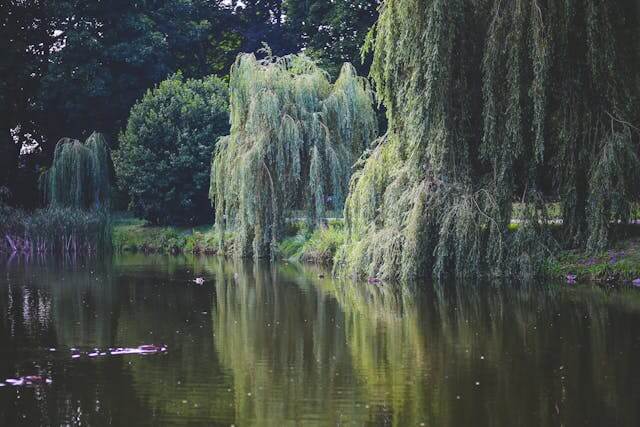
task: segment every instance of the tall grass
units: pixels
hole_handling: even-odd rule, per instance
[[[0,252],[31,254],[60,253],[89,254],[111,249],[111,226],[108,213],[101,211],[85,211],[77,209],[63,208],[50,208],[38,210],[31,213],[8,207],[0,206]]]

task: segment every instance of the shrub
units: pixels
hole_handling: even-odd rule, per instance
[[[185,80],[177,73],[146,94],[132,109],[126,129],[120,136],[120,147],[113,155],[119,187],[130,197],[130,210],[154,224],[192,224],[210,220],[212,212],[208,198],[208,191],[211,157],[218,137],[228,133],[228,113],[227,88],[223,81],[213,76],[198,80]]]

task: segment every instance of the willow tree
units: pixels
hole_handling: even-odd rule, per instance
[[[638,121],[638,52],[632,42],[637,36],[633,31],[638,25],[635,0],[617,2],[568,0],[560,4],[552,0],[385,0],[379,20],[369,36],[368,45],[374,52],[372,75],[379,97],[387,109],[389,131],[354,175],[345,210],[349,240],[338,256],[337,271],[395,279],[411,279],[421,276],[453,272],[459,276],[474,276],[486,272],[494,274],[535,274],[556,243],[548,234],[545,202],[558,198],[562,206],[565,236],[560,243],[601,248],[609,242],[613,223],[628,220],[631,203],[638,198],[638,138],[633,120]],[[514,200],[523,203],[526,216],[515,233],[510,230]]]
[[[235,231],[234,246],[237,256],[272,257],[275,244],[281,236],[285,219],[294,212],[303,211],[309,223],[318,224],[323,220],[328,207],[341,209],[346,193],[353,163],[375,137],[377,130],[377,123],[372,104],[372,93],[366,80],[357,76],[351,64],[344,64],[337,80],[332,84],[325,73],[303,54],[278,58],[269,55],[261,61],[251,54],[239,55],[231,70],[230,79],[231,133],[219,141],[212,163],[210,194],[216,210],[216,225],[219,231],[231,230]]]
[[[95,132],[83,143],[75,139],[63,138],[57,143],[51,168],[44,174],[41,181],[46,202],[52,207],[61,208],[94,209],[109,207],[110,198],[111,178],[110,168],[111,161],[109,149],[103,135]]]

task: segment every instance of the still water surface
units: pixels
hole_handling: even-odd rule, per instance
[[[607,292],[589,287],[570,288],[566,285],[461,285],[406,287],[346,283],[318,278],[318,271],[287,265],[271,266],[233,263],[214,258],[129,255],[83,263],[14,260],[0,264],[0,381],[34,374],[49,377],[53,383],[26,387],[0,386],[0,425],[115,425],[119,426],[168,425],[303,426],[348,425],[445,426],[640,426],[640,291]],[[167,354],[71,358],[71,347],[87,352],[94,348],[135,347],[144,344],[167,344]],[[190,282],[197,275],[207,279],[203,287]]]

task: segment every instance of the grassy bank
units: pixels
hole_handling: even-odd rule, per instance
[[[549,279],[558,279],[566,281],[568,276],[575,276],[576,283],[593,283],[601,285],[614,286],[624,284],[630,284],[635,280],[640,278],[640,227],[634,226],[632,230],[626,230],[625,237],[621,237],[616,245],[601,253],[591,254],[578,250],[563,250],[546,261],[545,273]],[[328,227],[310,232],[303,224],[299,224],[297,229],[279,245],[279,251],[282,258],[290,260],[329,266],[333,265],[335,255],[339,247],[345,242],[346,236],[343,229],[343,223],[339,220],[332,220]],[[513,223],[512,230],[517,229],[518,225]]]
[[[593,283],[612,286],[631,282],[640,277],[640,236],[638,230],[626,233],[627,238],[621,238],[615,246],[601,253],[591,254],[577,250],[564,250],[547,260],[545,270],[549,278],[565,280],[570,275],[576,275],[576,283]],[[145,221],[128,217],[117,217],[113,222],[113,247],[119,251],[135,251],[149,253],[188,253],[222,255],[231,253],[231,248],[227,246],[220,252],[220,236],[208,225],[198,227],[150,226]],[[278,246],[278,257],[289,261],[308,263],[331,267],[338,249],[346,240],[343,221],[339,219],[330,219],[326,227],[310,230],[304,221],[296,221],[289,224],[285,239]],[[228,234],[224,242],[233,241]],[[514,230],[518,224],[513,224]]]
[[[174,254],[183,253],[209,254],[213,255],[220,254],[220,235],[214,231],[212,225],[206,225],[197,227],[151,226],[146,221],[126,216],[119,216],[113,222],[113,228],[112,237],[114,250],[125,252],[166,253]]]
[[[213,230],[213,225],[205,225],[197,227],[157,226],[149,225],[146,221],[125,215],[121,215],[114,218],[112,236],[113,246],[116,251],[125,252],[166,253],[170,254],[187,253],[218,255],[231,254],[231,248],[228,243],[233,241],[231,233],[225,236],[225,249],[220,252],[220,234]],[[333,262],[333,258],[337,249],[344,241],[344,235],[341,221],[332,219],[326,228],[310,231],[303,221],[296,221],[289,224],[286,238],[278,245],[278,256],[286,260],[330,266]]]
[[[343,229],[343,221],[339,219],[330,219],[326,227],[311,231],[304,222],[299,222],[291,224],[288,236],[279,244],[278,253],[281,258],[292,261],[296,261],[327,266],[332,266],[335,255],[338,249],[345,241],[346,235]]]
[[[606,251],[595,254],[590,254],[580,251],[561,251],[555,259],[549,260],[548,267],[549,275],[565,279],[569,276],[575,275],[576,282],[592,282],[604,285],[615,285],[632,282],[640,277],[640,237],[631,237],[619,241],[615,246]]]

